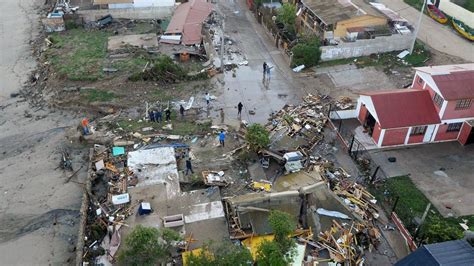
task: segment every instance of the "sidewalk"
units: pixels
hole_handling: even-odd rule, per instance
[[[444,53],[462,58],[469,61],[474,62],[474,45],[470,42],[457,34],[453,28],[449,26],[442,25],[425,14],[422,19],[421,26],[417,38],[432,48]],[[408,20],[411,25],[416,25],[419,18],[419,11],[400,0],[381,0],[380,2],[398,13],[403,17]]]

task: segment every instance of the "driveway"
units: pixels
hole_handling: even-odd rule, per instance
[[[418,188],[422,191],[444,216],[452,215],[459,216],[470,215],[474,214],[474,177],[473,173],[474,165],[474,145],[462,146],[457,142],[446,142],[441,143],[421,145],[400,149],[371,151],[372,157],[383,169],[390,176],[409,175]],[[397,159],[395,163],[388,162],[387,157],[394,157]]]
[[[469,61],[474,62],[474,45],[470,42],[459,35],[455,31],[452,27],[444,26],[425,15],[422,19],[420,30],[418,34],[418,39],[427,44],[432,48],[444,53],[462,58]],[[419,18],[419,11],[400,0],[380,0],[379,1],[398,13],[403,17],[408,20],[411,25],[416,25]]]

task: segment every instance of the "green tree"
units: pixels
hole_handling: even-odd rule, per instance
[[[203,247],[203,251],[199,255],[195,256],[191,254],[188,258],[188,265],[205,266],[235,266],[252,265],[252,257],[248,249],[241,246],[237,246],[227,241],[220,244],[221,245],[208,244]]]
[[[282,252],[279,246],[276,241],[263,241],[258,248],[257,253],[257,257],[256,261],[258,266],[286,266],[289,262]]]
[[[296,12],[296,6],[292,4],[288,3],[284,3],[282,7],[278,10],[277,17],[277,21],[284,24],[285,25],[285,29],[290,32],[293,33],[295,32]]]
[[[161,230],[154,228],[145,227],[141,225],[137,225],[125,239],[123,248],[118,255],[118,262],[123,265],[154,265],[160,262],[165,262],[170,258],[172,249],[172,242],[180,240],[180,236],[176,232],[166,228]]]
[[[463,233],[460,227],[450,225],[447,221],[441,218],[436,215],[433,215],[428,218],[426,223],[422,225],[421,230],[424,239],[426,239],[427,243],[434,243],[443,242],[447,241],[460,239],[463,237]]]
[[[246,137],[245,135],[246,140],[249,144],[251,149],[255,151],[257,151],[268,146],[270,142],[269,135],[267,131],[262,125],[258,124],[252,124],[247,130]]]
[[[296,45],[292,48],[292,55],[293,53],[292,64],[294,66],[305,65],[306,68],[314,66],[319,62],[321,54],[320,47],[320,43],[316,36],[309,39],[301,42]]]
[[[291,217],[288,213],[276,210],[271,210],[268,220],[273,232],[275,236],[275,241],[281,249],[282,253],[286,253],[291,250],[294,245],[294,241],[288,236],[296,229],[296,225]]]

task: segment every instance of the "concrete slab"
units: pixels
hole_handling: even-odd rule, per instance
[[[470,215],[474,214],[474,199],[473,195],[474,187],[473,171],[474,163],[474,145],[462,147],[457,141],[441,143],[420,145],[399,149],[371,151],[372,158],[376,161],[389,176],[409,175],[415,184],[436,207],[443,216],[452,215]],[[398,160],[394,163],[388,162],[387,157],[394,157]],[[445,208],[452,205],[452,209]]]
[[[273,185],[273,190],[277,192],[292,190],[296,190],[302,187],[312,185],[323,180],[321,176],[318,172],[314,171],[308,173],[304,171],[299,172],[290,174],[278,177]]]
[[[170,147],[162,147],[158,148],[133,151],[128,153],[128,157],[127,164],[131,171],[132,171],[137,175],[138,179],[137,187],[143,187],[158,184],[165,184],[167,189],[167,194],[168,198],[174,197],[180,193],[179,176],[176,161],[174,148]]]
[[[145,48],[150,47],[154,47],[158,46],[158,40],[156,34],[139,34],[137,35],[126,35],[110,36],[108,40],[108,51],[112,51],[120,49],[127,45],[132,46]]]

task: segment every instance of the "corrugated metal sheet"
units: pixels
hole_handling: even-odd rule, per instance
[[[474,250],[466,240],[455,240],[439,243],[426,245],[419,248],[414,252],[404,258],[396,263],[395,266],[417,266],[432,265],[455,266],[468,266],[474,265]]]
[[[440,123],[440,119],[429,93],[427,90],[399,89],[401,90],[381,91],[362,93],[362,95],[366,95],[371,97],[381,128],[385,129],[436,124]]]

